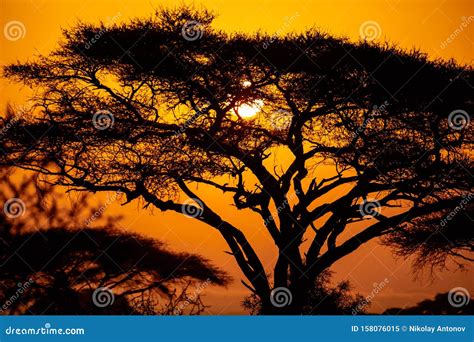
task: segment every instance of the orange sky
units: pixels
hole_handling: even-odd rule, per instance
[[[474,6],[471,0],[344,0],[211,0],[193,3],[204,5],[219,15],[214,26],[229,31],[253,32],[257,30],[280,32],[300,31],[315,26],[332,34],[346,36],[354,40],[359,39],[359,31],[362,24],[368,21],[375,21],[380,28],[379,41],[388,40],[408,49],[414,47],[428,53],[432,58],[454,59],[462,63],[472,63],[473,51]],[[131,18],[147,16],[161,5],[174,5],[177,1],[133,0],[0,0],[0,24],[2,28],[0,59],[1,65],[19,60],[24,61],[40,53],[47,53],[54,48],[63,28],[69,27],[79,20],[90,22],[126,21]],[[436,279],[432,282],[425,278],[414,282],[409,266],[409,262],[393,259],[387,249],[373,241],[334,266],[335,280],[350,279],[357,291],[365,295],[369,294],[375,282],[380,282],[387,277],[390,283],[374,299],[371,311],[379,312],[388,307],[410,305],[417,301],[457,286],[467,287],[474,294],[474,283],[467,273],[447,272],[435,275]],[[240,273],[232,257],[222,252],[227,249],[219,234],[203,224],[176,214],[145,211],[132,204],[122,208],[115,203],[108,209],[112,213],[125,214],[124,227],[164,240],[174,249],[199,253],[234,275],[235,282],[226,290],[205,289],[206,303],[212,305],[209,313],[241,313],[240,300],[248,293],[240,283]],[[271,272],[276,251],[259,218],[250,213],[238,213],[229,209],[230,197],[223,199],[220,193],[211,193],[209,204],[244,231],[255,246],[264,264]],[[6,102],[21,102],[29,92],[23,89],[0,80],[0,104],[3,108]],[[7,22],[19,21],[25,26],[24,37],[14,41],[6,39],[4,29]],[[454,37],[451,42],[447,43],[449,36]]]

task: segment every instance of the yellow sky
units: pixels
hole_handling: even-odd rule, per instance
[[[359,39],[361,25],[367,22],[375,22],[380,29],[378,41],[387,40],[408,49],[415,47],[429,54],[432,58],[455,59],[461,63],[472,63],[473,51],[474,6],[472,0],[332,0],[211,0],[192,3],[204,5],[219,15],[214,26],[229,31],[253,32],[257,30],[286,33],[292,31],[298,32],[314,26],[332,34],[346,36],[354,40]],[[0,64],[32,59],[35,54],[48,52],[55,47],[63,28],[69,27],[78,21],[97,22],[127,21],[131,18],[148,16],[159,6],[175,5],[177,1],[131,0],[0,0],[0,24],[3,32],[8,22],[19,21],[24,25],[24,37],[17,40],[8,40],[4,31],[0,38]],[[144,211],[132,204],[125,208],[113,205],[109,211],[125,213],[124,228],[160,238],[176,249],[200,253],[231,273],[236,280],[226,291],[206,290],[208,304],[212,304],[211,313],[241,313],[240,301],[247,292],[240,283],[240,273],[232,258],[222,251],[228,250],[217,232],[195,221],[175,214]],[[466,273],[444,273],[436,275],[437,282],[413,281],[407,262],[392,259],[388,250],[374,242],[366,245],[355,254],[335,264],[336,279],[348,279],[352,281],[355,289],[363,294],[369,294],[375,282],[381,282],[387,275],[390,281],[389,286],[375,299],[371,311],[381,311],[385,308],[410,304],[441,291],[446,291],[460,284],[474,290],[473,282]],[[275,250],[259,219],[252,214],[237,213],[227,209],[230,197],[223,199],[221,194],[212,192],[210,204],[231,221],[242,227],[251,242],[255,244],[264,264],[270,266],[274,263]],[[29,93],[25,90],[2,80],[0,84],[1,97],[0,104],[3,108],[7,101],[19,102]]]

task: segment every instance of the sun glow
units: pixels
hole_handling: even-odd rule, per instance
[[[254,102],[250,103],[245,103],[240,105],[235,108],[235,109],[231,111],[242,118],[250,118],[254,117],[257,113],[259,113],[265,103],[261,100],[255,100]]]

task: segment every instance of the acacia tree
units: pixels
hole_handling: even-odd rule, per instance
[[[468,124],[473,80],[472,68],[449,61],[433,61],[418,51],[404,51],[388,44],[356,43],[313,30],[284,36],[228,34],[210,27],[214,16],[207,11],[182,8],[174,10],[160,10],[151,18],[113,26],[80,24],[65,33],[59,48],[48,56],[39,56],[36,61],[12,64],[5,68],[4,75],[34,88],[37,93],[32,114],[19,116],[2,137],[3,163],[51,175],[55,184],[88,191],[122,191],[127,203],[138,199],[163,211],[173,211],[194,217],[217,230],[226,241],[245,278],[243,284],[261,299],[261,313],[300,313],[318,276],[336,262],[372,239],[411,229],[413,220],[453,209],[472,188],[471,130]],[[252,211],[260,215],[278,253],[273,270],[266,269],[240,227],[223,219],[195,189],[201,184],[232,194],[235,209]],[[274,307],[277,291],[283,288],[293,298]],[[286,153],[290,162],[276,162],[275,153]],[[248,108],[259,113],[250,117]]]
[[[121,315],[132,314],[162,314],[167,315],[200,314],[207,308],[202,299],[202,290],[211,285],[226,285],[229,279],[225,273],[209,264],[206,260],[197,255],[169,251],[160,242],[137,235],[109,229],[98,229],[86,228],[78,230],[71,230],[57,227],[35,232],[0,236],[2,274],[0,276],[0,298],[2,302],[0,314],[96,314],[100,315],[109,314]]]
[[[12,181],[9,173],[3,172],[0,176],[0,203],[5,204],[0,219],[0,298],[0,314],[175,314],[201,314],[207,306],[202,302],[202,291],[209,285],[225,286],[231,281],[227,274],[198,255],[170,251],[159,241],[120,230],[119,217],[106,214],[97,216],[95,229],[84,224],[104,207],[94,207],[89,204],[90,195],[82,194],[68,207],[66,199],[55,189],[42,185],[34,186],[36,177],[25,175],[21,181]]]
[[[431,271],[445,269],[450,260],[458,264],[459,268],[464,268],[466,262],[473,262],[472,252],[474,251],[474,240],[472,228],[474,215],[474,205],[470,202],[472,195],[463,199],[459,205],[452,211],[441,211],[432,215],[414,220],[409,230],[399,230],[384,237],[382,240],[385,245],[392,247],[396,254],[402,257],[406,258],[414,256],[413,261],[414,269],[418,272],[422,272],[426,265],[431,265]]]

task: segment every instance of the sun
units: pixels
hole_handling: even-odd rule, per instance
[[[251,103],[245,103],[240,105],[231,111],[235,114],[241,117],[242,118],[250,118],[254,117],[257,113],[259,113],[265,103],[261,100],[256,100]]]

